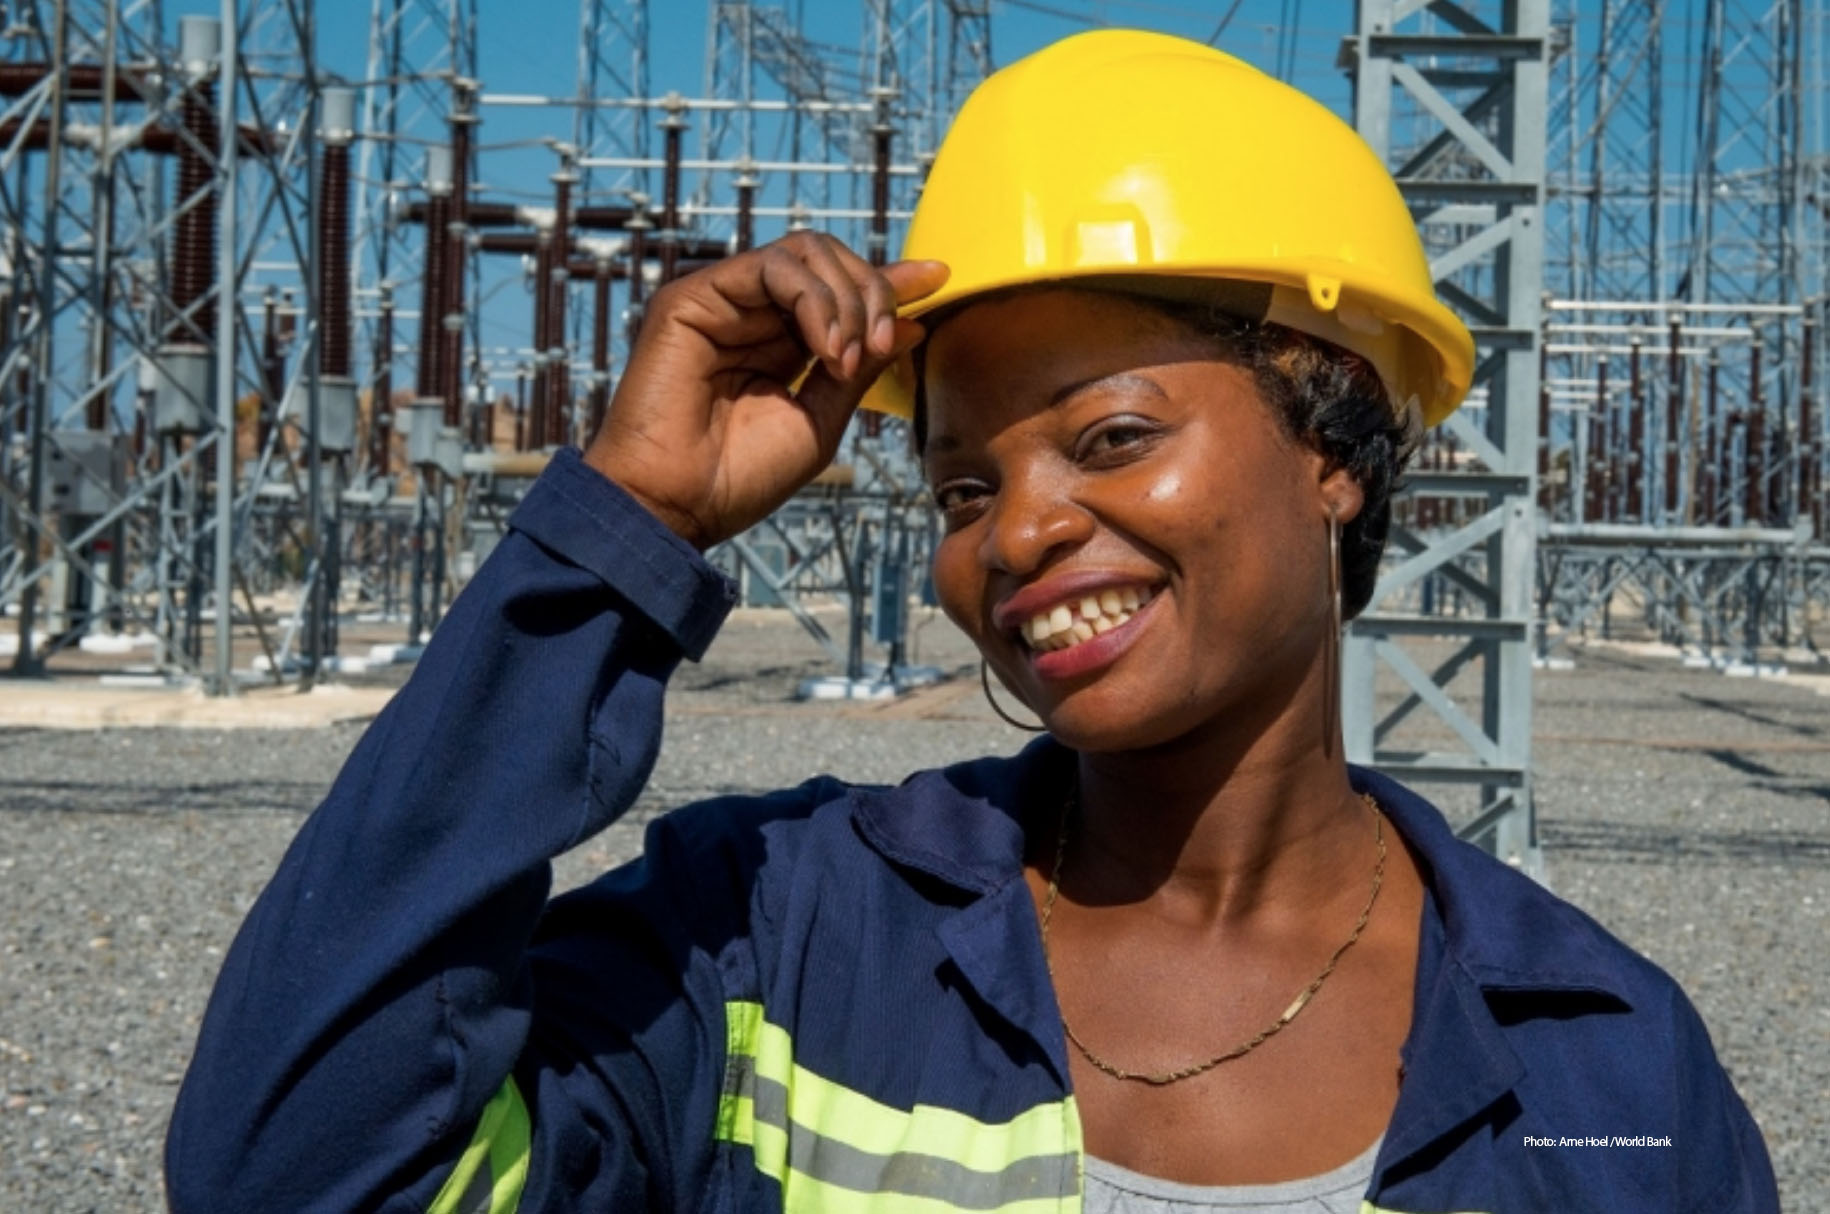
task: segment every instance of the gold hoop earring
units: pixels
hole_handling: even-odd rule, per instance
[[[1325,653],[1327,697],[1324,719],[1324,754],[1332,758],[1341,739],[1341,650],[1344,625],[1341,578],[1340,528],[1338,516],[1330,509],[1328,516],[1328,574],[1331,618]]]
[[[1019,721],[1006,712],[998,703],[991,689],[987,662],[981,657],[981,682],[985,697],[996,715],[1005,722],[1021,730],[1029,732],[1047,732],[1047,726],[1039,724],[1033,725]]]

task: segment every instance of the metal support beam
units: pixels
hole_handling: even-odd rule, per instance
[[[1497,9],[1468,0],[1437,0],[1427,6],[1390,0],[1358,0],[1353,53],[1356,127],[1388,164],[1404,169],[1398,184],[1420,219],[1440,291],[1468,319],[1479,344],[1474,396],[1451,430],[1478,460],[1429,471],[1431,499],[1461,499],[1462,526],[1416,526],[1400,563],[1382,579],[1369,611],[1355,622],[1343,647],[1344,720],[1349,760],[1380,767],[1403,781],[1468,785],[1479,791],[1464,833],[1508,862],[1541,875],[1530,769],[1533,587],[1538,462],[1544,181],[1548,75],[1549,0],[1508,0]],[[1405,702],[1402,711],[1380,716],[1381,668]],[[1437,664],[1415,657],[1417,650],[1445,644],[1472,657]],[[1411,743],[1398,731],[1409,720],[1422,736]],[[1443,214],[1441,203],[1482,203]],[[1456,678],[1472,663],[1478,679]]]

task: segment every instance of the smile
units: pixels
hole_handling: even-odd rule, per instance
[[[1019,634],[1030,650],[1037,652],[1051,652],[1070,649],[1123,625],[1156,594],[1155,588],[1142,584],[1133,586],[1111,587],[1058,604],[1045,611],[1039,611],[1022,624]]]

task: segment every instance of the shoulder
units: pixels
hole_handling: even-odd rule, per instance
[[[1487,991],[1561,991],[1604,995],[1649,1011],[1683,997],[1672,978],[1585,912],[1522,871],[1457,836],[1440,810],[1418,793],[1375,772],[1355,770],[1356,784],[1374,793],[1389,819],[1417,859],[1442,927],[1448,952]]]
[[[1578,907],[1484,850],[1456,837],[1441,813],[1418,795],[1385,778],[1361,772],[1423,865],[1445,961],[1466,975],[1504,1048],[1518,1063],[1516,1122],[1509,1128],[1510,1141],[1559,1141],[1569,1135],[1646,1143],[1664,1140],[1677,1150],[1645,1155],[1646,1169],[1624,1167],[1632,1151],[1614,1161],[1621,1173],[1646,1171],[1647,1183],[1690,1195],[1681,1209],[1769,1210],[1772,1176],[1761,1135],[1721,1063],[1702,1018],[1677,980]]]

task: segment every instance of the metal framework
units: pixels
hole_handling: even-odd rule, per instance
[[[1789,653],[1815,661],[1823,611],[1826,435],[1817,375],[1824,353],[1824,7],[1801,0],[1700,0],[1684,5],[1637,0],[1607,0],[1589,17],[1570,5],[1557,24],[1562,46],[1551,113],[1547,287],[1540,473],[1546,542],[1539,575],[1544,650],[1584,633],[1647,635],[1680,645],[1696,660],[1759,669]]]
[[[953,110],[994,63],[992,8],[982,0],[868,0],[837,21],[751,0],[706,0],[702,87],[656,95],[648,0],[579,0],[576,79],[533,96],[489,89],[483,24],[504,18],[470,0],[370,0],[365,77],[337,82],[318,68],[311,0],[224,0],[220,18],[160,27],[157,6],[106,0],[26,0],[6,6],[0,60],[0,642],[15,673],[42,674],[72,650],[145,647],[155,673],[232,689],[231,624],[260,645],[263,677],[312,679],[337,663],[339,624],[368,613],[417,646],[548,452],[594,431],[648,295],[668,278],[797,226],[818,225],[886,258]],[[1529,763],[1531,668],[1584,634],[1655,636],[1722,665],[1816,658],[1830,584],[1824,475],[1830,450],[1817,376],[1826,352],[1826,5],[1810,0],[1359,0],[1349,32],[1311,5],[1307,27],[1270,28],[1230,5],[1212,35],[1242,50],[1276,48],[1277,72],[1305,86],[1306,37],[1340,34],[1356,125],[1393,168],[1423,230],[1440,291],[1475,329],[1481,354],[1471,402],[1425,443],[1394,517],[1391,565],[1345,648],[1345,715],[1352,758],[1471,791],[1466,831],[1524,867],[1538,865]],[[899,426],[860,423],[832,473],[776,518],[717,554],[757,601],[784,601],[844,672],[825,693],[873,695],[918,676],[900,668],[905,592],[921,583],[933,526]],[[830,635],[807,605],[834,596],[851,606],[844,637]],[[553,133],[542,141],[494,134],[532,114]],[[1052,14],[1099,21],[1088,0],[1051,0]]]
[[[1425,235],[1439,294],[1464,315],[1478,342],[1474,399],[1443,428],[1466,458],[1413,474],[1410,489],[1436,509],[1404,511],[1391,528],[1395,562],[1381,575],[1370,610],[1353,624],[1343,654],[1348,755],[1413,781],[1461,783],[1479,790],[1474,815],[1461,829],[1513,864],[1540,870],[1529,765],[1540,315],[1549,0],[1505,0],[1504,4],[1359,0],[1354,38],[1343,49],[1355,76],[1355,125],[1389,164]],[[1380,668],[1396,674],[1402,695],[1389,709],[1377,695]],[[1458,592],[1460,610],[1444,609],[1449,588]],[[1425,718],[1447,730],[1419,728]]]
[[[3,49],[0,126],[0,229],[9,234],[0,283],[0,452],[5,452],[0,603],[17,610],[11,669],[31,675],[101,622],[141,630],[163,669],[194,674],[204,671],[204,618],[253,597],[274,536],[251,478],[237,478],[236,456],[269,460],[295,399],[274,394],[237,353],[254,348],[242,299],[259,279],[285,284],[305,300],[304,344],[311,343],[315,129],[316,80],[291,47],[309,43],[310,12],[295,5],[224,6],[224,20],[184,17],[177,47],[161,42],[154,7],[64,0],[15,7]],[[209,663],[226,686],[226,633]],[[235,448],[238,408],[252,415],[243,451]],[[314,550],[316,528],[306,526],[303,547]]]

